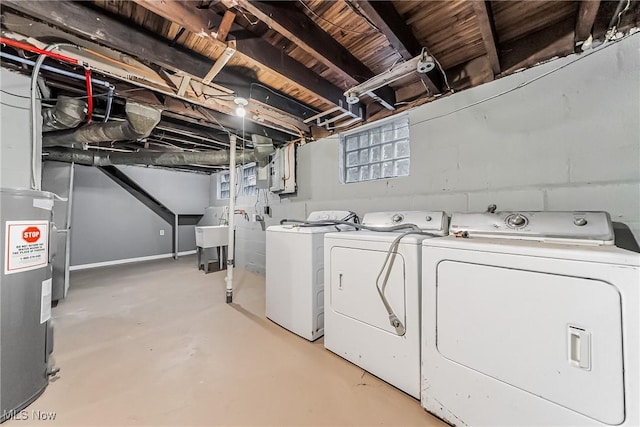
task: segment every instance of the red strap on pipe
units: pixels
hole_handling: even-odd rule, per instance
[[[48,57],[72,64],[80,64],[79,60],[60,54],[52,52],[47,51],[31,45],[27,44],[3,37],[0,37],[0,43],[17,48],[29,51],[35,53],[48,56]]]
[[[91,71],[89,67],[85,67],[85,72],[87,96],[87,106],[88,110],[87,117],[87,124],[90,124],[92,122],[93,102],[92,88],[91,75]]]

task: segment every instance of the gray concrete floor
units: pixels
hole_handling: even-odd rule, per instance
[[[33,418],[34,411],[55,412],[57,418],[36,425],[402,425],[441,426],[445,425],[424,411],[419,402],[324,349],[322,339],[311,344],[264,318],[264,281],[262,277],[238,270],[233,304],[225,304],[224,272],[206,274],[196,269],[194,256],[176,260],[164,260],[82,271],[72,273],[70,294],[54,311],[56,334],[54,357],[60,372],[40,398],[27,408]],[[11,420],[6,426],[26,425],[24,421]]]

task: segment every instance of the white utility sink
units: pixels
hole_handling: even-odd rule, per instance
[[[228,246],[228,226],[224,225],[217,226],[195,226],[196,244],[198,247],[207,248],[222,246]]]

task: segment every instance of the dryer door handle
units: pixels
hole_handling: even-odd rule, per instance
[[[344,273],[340,272],[338,274],[338,290],[342,290],[343,288],[343,274]]]
[[[583,328],[572,325],[567,325],[568,345],[568,360],[571,365],[586,370],[590,370],[591,366],[591,334]]]

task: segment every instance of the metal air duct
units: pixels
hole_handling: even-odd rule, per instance
[[[46,132],[74,128],[80,124],[85,118],[87,111],[87,104],[82,100],[60,95],[54,107],[42,109],[42,115],[43,121],[42,128],[42,132]]]
[[[115,152],[99,152],[84,150],[54,147],[46,149],[46,159],[65,162],[72,162],[84,165],[95,166],[128,165],[180,166],[187,165],[207,165],[216,166],[228,165],[230,161],[230,151],[186,152],[135,152],[131,153]],[[259,152],[255,150],[246,150],[237,154],[237,163],[249,163],[262,160],[271,153]]]
[[[127,120],[120,122],[114,122],[98,123],[90,125],[71,131],[65,131],[47,134],[43,136],[43,147],[62,146],[73,146],[74,144],[95,143],[128,140],[137,140],[148,136],[159,122],[161,118],[161,111],[159,108],[134,102],[128,101],[125,108]]]

